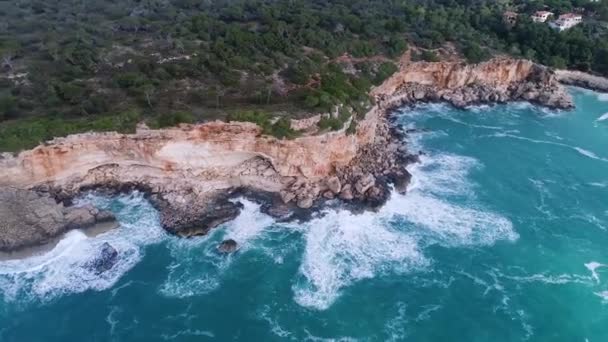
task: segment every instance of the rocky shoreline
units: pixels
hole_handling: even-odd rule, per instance
[[[387,200],[392,189],[404,194],[411,177],[405,166],[418,160],[418,155],[410,155],[402,143],[403,135],[390,121],[390,114],[396,107],[424,102],[447,102],[459,108],[479,104],[524,100],[548,107],[566,109],[573,107],[572,99],[560,84],[552,70],[525,60],[496,59],[476,65],[451,62],[428,63],[422,62],[402,65],[399,71],[372,92],[375,104],[358,124],[355,134],[348,134],[345,127],[339,131],[306,136],[290,140],[281,140],[261,135],[261,129],[253,124],[216,122],[158,130],[140,129],[135,134],[89,133],[54,140],[17,156],[5,155],[0,159],[0,188],[18,188],[29,196],[41,198],[45,208],[54,208],[69,216],[71,200],[86,191],[95,190],[111,194],[136,190],[142,191],[160,213],[162,226],[170,233],[187,237],[206,234],[209,230],[236,217],[242,206],[234,198],[240,196],[252,199],[262,204],[263,211],[281,220],[304,219],[328,200],[338,199],[355,207],[376,208]],[[23,225],[0,227],[0,251],[15,250],[23,246],[40,244],[75,227],[74,223],[65,218],[57,225],[36,234],[25,234],[18,229]],[[0,211],[0,217],[17,218],[37,209],[33,207],[22,214],[18,206],[5,206],[13,209]],[[237,250],[231,241],[224,250]]]
[[[602,92],[608,92],[608,78],[603,77],[590,74],[578,71],[564,70],[556,70],[556,76],[558,81],[564,84],[575,86]]]

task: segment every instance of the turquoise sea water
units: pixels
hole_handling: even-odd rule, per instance
[[[306,223],[279,224],[260,212],[256,204],[244,200],[245,209],[237,219],[206,237],[184,240],[167,235],[159,226],[157,214],[139,193],[111,199],[91,196],[84,199],[116,212],[122,227],[92,239],[77,231],[69,233],[54,250],[45,255],[20,261],[0,262],[0,341],[277,341],[281,340],[440,341],[608,341],[608,121],[598,121],[608,110],[608,96],[572,88],[578,108],[571,112],[554,112],[519,103],[459,111],[444,105],[426,105],[403,110],[398,119],[404,127],[425,129],[408,137],[410,149],[425,151],[421,164],[409,166],[415,178],[407,196],[394,195],[379,212],[356,215],[340,210],[327,210],[323,216]],[[82,267],[105,240],[120,250],[120,261],[112,270],[97,276]],[[225,258],[214,251],[217,243],[231,236],[243,246],[236,254]]]

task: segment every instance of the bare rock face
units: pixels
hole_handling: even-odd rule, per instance
[[[97,223],[115,221],[114,217],[110,212],[100,211],[91,206],[77,207],[64,207],[48,195],[29,190],[24,190],[11,187],[0,187],[0,251],[10,252],[23,248],[43,244],[71,229],[81,228],[85,229],[91,227]]]
[[[355,184],[355,188],[358,194],[361,195],[365,195],[366,191],[375,185],[375,177],[370,173],[369,173],[359,178],[359,179]]]
[[[328,178],[326,182],[328,189],[335,194],[339,194],[341,190],[341,185],[340,180],[338,177],[334,176],[329,178]]]
[[[421,62],[404,65],[399,72],[371,92],[383,108],[392,108],[400,105],[422,101],[445,101],[459,108],[463,108],[470,105],[489,103],[502,103],[508,101],[525,100],[548,107],[566,109],[574,107],[571,96],[560,84],[553,70],[530,61],[505,58],[497,58],[483,63],[472,65],[455,62],[439,62],[433,63]]]

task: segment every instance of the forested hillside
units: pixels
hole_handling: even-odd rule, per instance
[[[436,49],[450,42],[470,62],[478,62],[500,52],[521,56],[560,68],[567,67],[608,75],[608,0],[599,2],[558,0],[515,3],[493,1],[287,0],[32,0],[10,1],[0,0],[0,150],[14,151],[53,137],[86,130],[132,130],[137,122],[145,120],[152,126],[166,126],[178,123],[230,117],[264,121],[269,133],[287,137],[293,136],[282,119],[275,128],[267,118],[273,116],[303,116],[313,112],[327,111],[337,104],[345,104],[356,113],[363,113],[370,104],[366,93],[373,84],[378,84],[396,70],[396,62],[408,47],[415,47],[414,59],[437,60]],[[501,14],[507,9],[516,9],[522,13],[531,13],[536,9],[550,8],[559,14],[570,11],[579,6],[589,16],[583,24],[561,33],[522,15],[514,27],[504,25]],[[322,122],[329,130],[341,127],[345,114],[331,122]]]

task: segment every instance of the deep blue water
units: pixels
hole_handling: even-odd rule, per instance
[[[159,226],[157,214],[139,193],[111,199],[91,196],[84,199],[116,212],[122,227],[92,239],[77,231],[69,233],[52,252],[20,261],[0,262],[0,341],[277,341],[281,340],[442,341],[608,341],[608,121],[597,121],[608,109],[608,96],[572,88],[578,108],[570,112],[554,112],[519,103],[460,111],[444,105],[428,105],[403,110],[399,120],[405,127],[426,129],[407,138],[410,149],[425,151],[421,164],[409,167],[415,178],[407,196],[395,195],[379,212],[355,215],[343,210],[327,210],[324,216],[307,223],[278,224],[260,212],[256,204],[244,200],[245,210],[236,220],[204,237],[186,240],[167,235]],[[97,276],[82,266],[105,240],[119,250],[120,261],[112,270]],[[236,254],[225,258],[214,251],[217,243],[231,236],[243,246]]]

